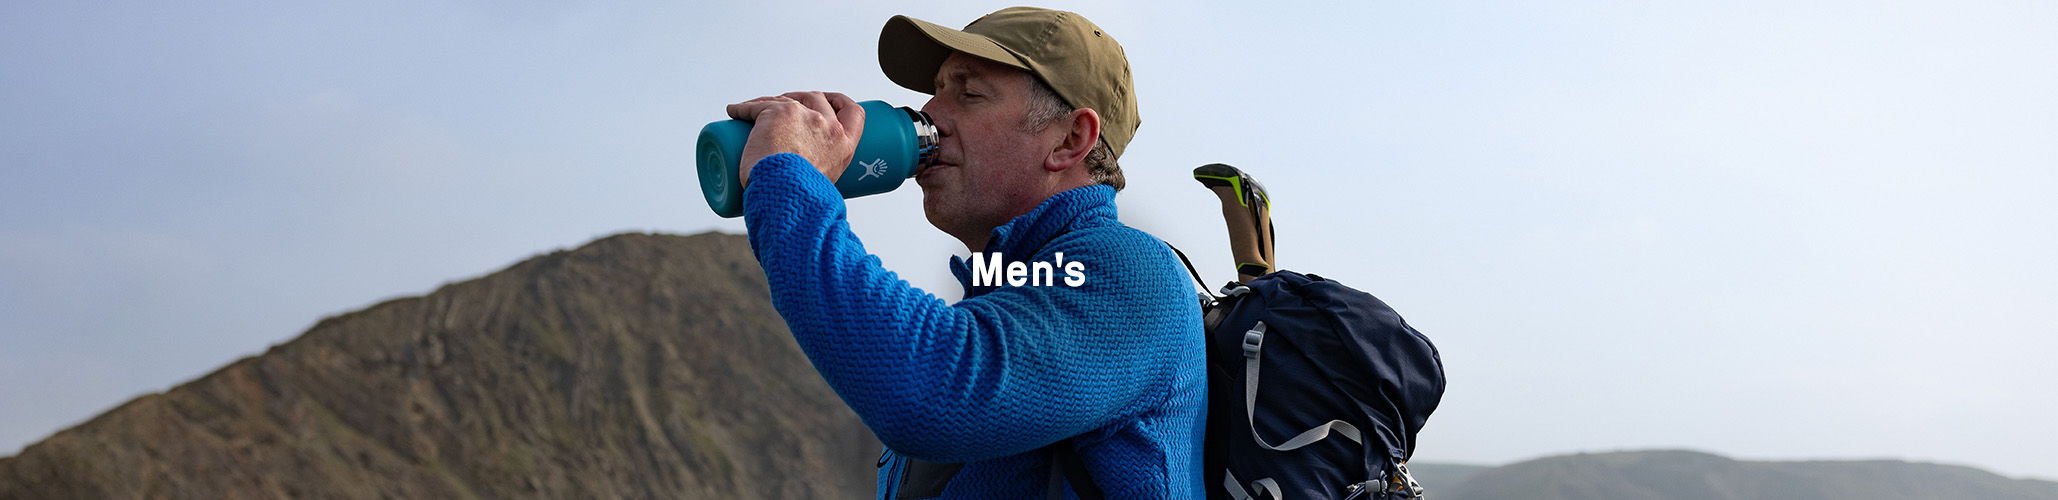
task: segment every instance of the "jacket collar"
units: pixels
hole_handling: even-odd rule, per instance
[[[988,254],[999,252],[1015,261],[1030,259],[1048,243],[1063,233],[1078,228],[1080,223],[1098,216],[1115,220],[1116,214],[1113,200],[1117,192],[1109,185],[1096,184],[1064,191],[1050,197],[1029,212],[995,228],[984,250]],[[966,297],[973,296],[970,280],[970,268],[964,257],[953,255],[950,266],[952,272],[967,291]]]

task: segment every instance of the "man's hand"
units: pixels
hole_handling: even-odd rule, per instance
[[[741,154],[739,178],[746,186],[752,166],[765,157],[780,153],[794,153],[806,159],[833,182],[838,179],[850,162],[863,131],[865,119],[863,108],[850,98],[840,93],[808,92],[792,92],[777,96],[762,97],[727,106],[727,112],[732,118],[755,123]]]

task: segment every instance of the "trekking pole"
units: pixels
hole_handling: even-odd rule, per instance
[[[1194,170],[1195,179],[1216,194],[1220,201],[1231,244],[1232,254],[1236,261],[1238,281],[1246,283],[1275,269],[1273,259],[1273,233],[1269,207],[1269,197],[1256,179],[1230,165],[1216,163],[1202,166]]]

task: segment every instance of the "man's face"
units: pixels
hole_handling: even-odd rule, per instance
[[[938,70],[935,96],[922,107],[935,121],[942,138],[934,162],[919,175],[917,182],[924,190],[924,211],[931,224],[967,243],[975,251],[981,250],[992,229],[1028,212],[1047,198],[1052,181],[1042,166],[1055,142],[1049,131],[1033,132],[1025,121],[1033,76],[1022,70],[961,53],[954,53]]]

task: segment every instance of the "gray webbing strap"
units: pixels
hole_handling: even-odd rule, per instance
[[[1332,420],[1320,426],[1312,428],[1277,446],[1269,444],[1256,430],[1254,417],[1256,396],[1258,391],[1261,348],[1267,324],[1260,321],[1244,336],[1243,345],[1246,369],[1245,377],[1247,422],[1250,426],[1253,437],[1258,444],[1267,449],[1277,451],[1290,451],[1322,440],[1328,437],[1332,429],[1340,435],[1362,445],[1360,431],[1350,424],[1340,420]]]
[[[1273,478],[1265,478],[1253,482],[1252,486],[1260,493],[1261,497],[1255,497],[1247,493],[1233,473],[1225,471],[1225,479],[1224,486],[1233,500],[1255,500],[1259,498],[1264,498],[1270,500],[1284,500],[1283,493]]]

